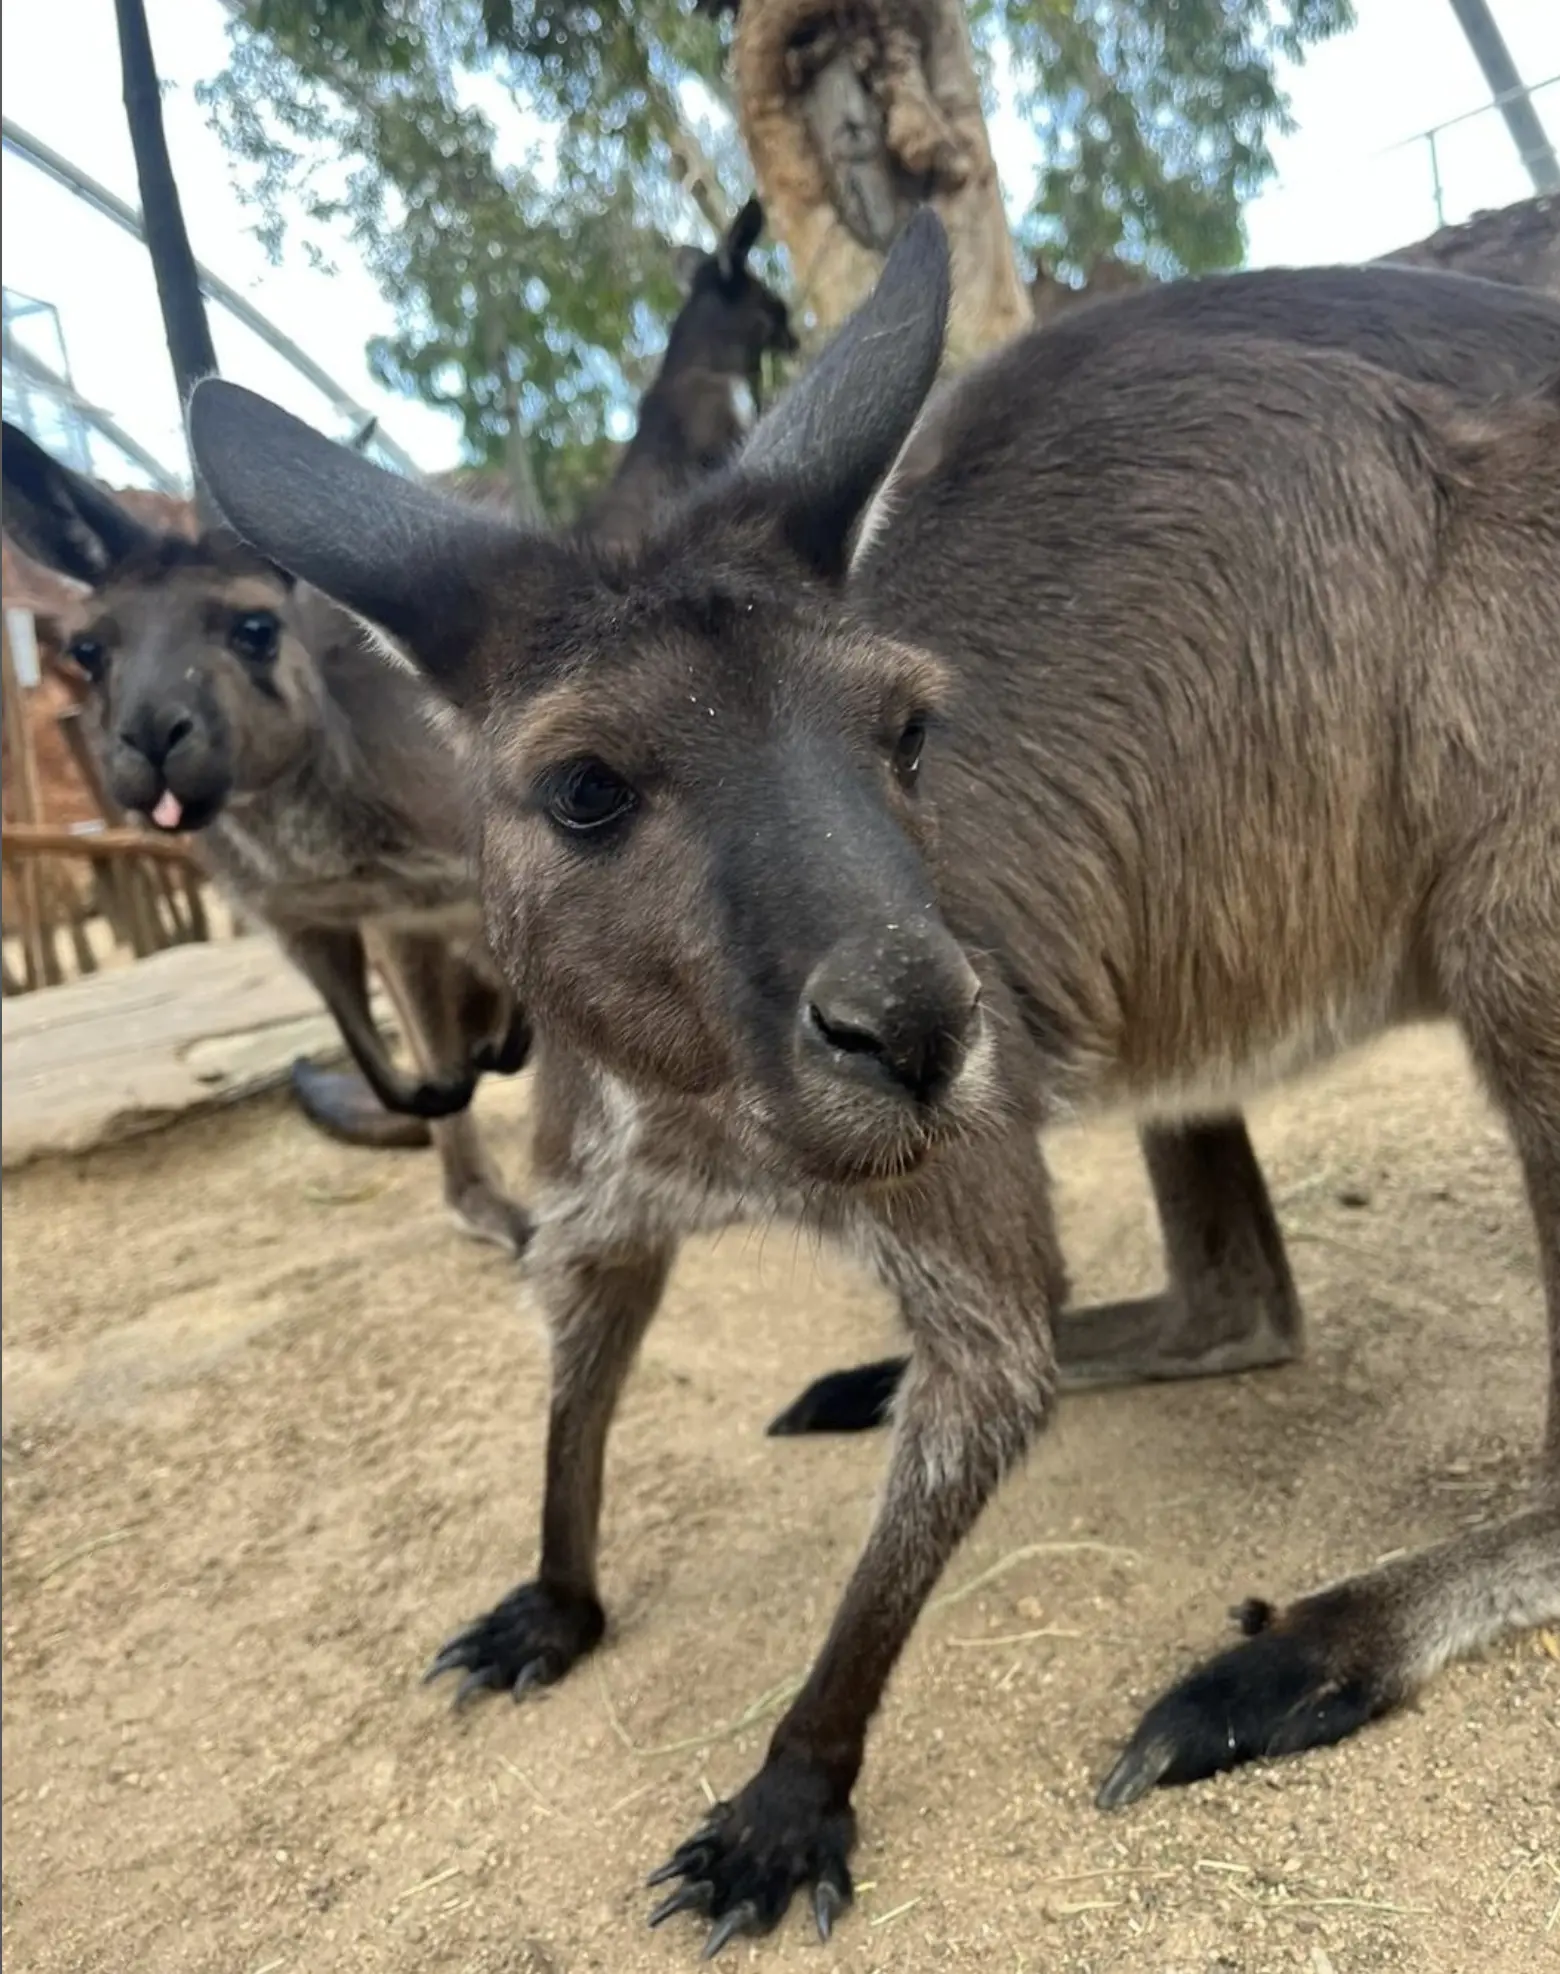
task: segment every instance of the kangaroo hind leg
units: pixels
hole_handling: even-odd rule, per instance
[[[1560,1621],[1560,808],[1551,858],[1530,866],[1527,890],[1510,881],[1523,862],[1511,858],[1504,885],[1490,880],[1470,889],[1467,917],[1441,945],[1446,1001],[1459,1018],[1476,1064],[1507,1119],[1519,1156],[1535,1228],[1547,1322],[1547,1417],[1533,1503],[1515,1514],[1304,1597],[1279,1613],[1255,1599],[1241,1608],[1246,1641],[1203,1664],[1166,1693],[1149,1711],[1099,1793],[1103,1808],[1129,1803],[1157,1784],[1191,1781],[1248,1760],[1335,1742],[1406,1701],[1448,1661],[1476,1652],[1519,1630]]]

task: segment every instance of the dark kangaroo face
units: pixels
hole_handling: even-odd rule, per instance
[[[780,593],[762,563],[731,562],[711,589],[701,550],[690,543],[690,560],[662,563],[654,600],[639,598],[617,571],[554,591],[549,628],[590,659],[542,691],[495,689],[486,709],[480,853],[485,912],[510,979],[553,1030],[635,1087],[697,1097],[808,1178],[891,1176],[980,1115],[986,1045],[978,976],[944,925],[935,900],[935,834],[921,785],[923,755],[941,693],[940,671],[922,655],[875,641]],[[498,632],[493,667],[502,677],[510,651]]]
[[[531,538],[384,474],[233,386],[202,385],[192,401],[191,434],[208,485],[243,536],[385,629],[465,711],[479,737],[481,871],[489,937],[540,1025],[638,1089],[695,1098],[787,1174],[845,1184],[894,1177],[986,1116],[990,1049],[978,970],[946,927],[937,905],[935,801],[939,667],[856,626],[839,594],[853,526],[911,426],[939,363],[947,294],[946,245],[929,213],[907,228],[872,299],[755,433],[734,471],[693,497],[629,558]]]
[[[798,347],[786,303],[747,268],[747,258],[763,227],[762,206],[753,198],[736,217],[712,254],[690,248],[680,251],[679,270],[688,296],[674,324],[668,354],[681,362],[750,381],[758,379],[765,355],[793,355]]]
[[[293,581],[246,548],[216,536],[194,542],[146,528],[98,488],[66,469],[8,426],[4,452],[6,527],[39,561],[90,586],[68,626],[68,655],[92,683],[98,748],[114,800],[169,830],[204,828],[236,797],[266,787],[296,761],[309,743],[320,716],[320,693],[314,664],[294,632]]]
[[[96,687],[101,752],[115,799],[168,830],[199,830],[214,820],[232,800],[264,789],[294,765],[310,744],[322,713],[315,664],[292,631],[290,587],[255,559],[203,555],[185,567],[176,566],[154,578],[133,566],[93,595],[68,650]]]

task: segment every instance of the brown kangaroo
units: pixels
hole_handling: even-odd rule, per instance
[[[1096,1309],[1085,1332],[1064,1323],[1057,1338],[1059,1382],[1063,1390],[1222,1374],[1290,1362],[1303,1348],[1301,1315],[1275,1220],[1243,1125],[1236,1121],[1214,1128],[1149,1127],[1142,1141],[1164,1231],[1171,1283],[1168,1292],[1115,1306],[1108,1320]],[[1123,300],[1089,300],[1047,346],[1061,362],[1067,339],[1141,332],[1155,322],[1214,340],[1255,335],[1308,347],[1351,351],[1409,380],[1438,385],[1478,400],[1540,387],[1560,368],[1560,309],[1548,298],[1462,277],[1405,281],[1391,268],[1316,271],[1266,270],[1163,285]],[[907,1359],[893,1356],[822,1376],[785,1407],[767,1428],[775,1436],[857,1432],[887,1425]],[[930,471],[940,428],[938,405],[952,399],[944,385],[925,412],[902,470]]]
[[[1513,1131],[1534,1213],[1551,1337],[1549,1418],[1532,1506],[1272,1611],[1152,1707],[1100,1792],[1107,1806],[1247,1760],[1337,1740],[1406,1699],[1449,1658],[1560,1612],[1560,389],[1553,380],[1483,406],[1339,351],[1182,324],[1173,305],[1126,302],[1017,341],[940,398],[896,469],[937,373],[949,295],[946,238],[927,210],[902,231],[874,293],[721,473],[625,553],[527,536],[378,471],[247,392],[209,382],[191,400],[193,447],[214,497],[246,540],[371,620],[436,681],[475,737],[484,904],[495,953],[538,1026],[537,1226],[526,1263],[551,1325],[554,1373],[539,1573],[438,1655],[470,1687],[521,1688],[559,1678],[604,1635],[596,1559],[605,1442],[616,1400],[686,1232],[787,1215],[852,1245],[896,1293],[911,1345],[881,1506],[825,1642],[754,1778],[653,1876],[680,1881],[653,1917],[691,1908],[714,1922],[705,1951],[775,1923],[803,1887],[826,1934],[851,1892],[852,1796],[871,1718],[926,1596],[993,1491],[1052,1415],[1065,1281],[1039,1136],[1046,1119],[1090,1105],[1128,1105],[1150,1120],[1160,1177],[1204,1199],[1244,1093],[1408,1018],[1453,1017]],[[1294,1318],[1280,1246],[1258,1239],[1254,1162],[1192,1279],[1255,1256],[1248,1328]],[[1405,273],[1362,270],[1287,277],[1389,311]],[[1512,297],[1510,347],[1548,365],[1556,318]],[[1239,308],[1240,288],[1211,282],[1188,312]]]
[[[505,1195],[467,1109],[481,1070],[517,1071],[528,1054],[529,1033],[487,954],[472,878],[462,795],[464,740],[451,721],[435,722],[427,689],[406,669],[389,665],[349,615],[218,530],[193,542],[140,524],[113,498],[7,425],[2,449],[6,528],[37,560],[89,586],[68,650],[91,680],[94,734],[115,800],[165,828],[195,831],[204,864],[240,907],[267,926],[322,997],[362,1074],[383,1110],[434,1120],[449,1208],[465,1231],[519,1252],[530,1230],[523,1210]],[[400,1015],[418,1072],[408,1077],[391,1060],[369,1007],[370,946]]]

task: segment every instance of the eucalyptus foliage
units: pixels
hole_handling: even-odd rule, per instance
[[[458,412],[472,460],[508,463],[559,517],[606,474],[611,438],[644,381],[678,301],[669,243],[700,239],[752,189],[724,73],[729,22],[687,0],[542,0],[230,0],[230,65],[201,95],[236,160],[268,248],[280,254],[290,213],[308,251],[321,252],[317,222],[343,223],[395,311],[395,332],[370,346],[370,365],[383,383]],[[983,75],[1003,77],[1038,136],[1037,183],[1007,190],[1023,200],[1016,231],[1023,250],[1077,277],[1109,255],[1168,273],[1235,265],[1242,255],[1241,208],[1272,171],[1268,142],[1287,115],[1275,64],[1350,23],[1350,0],[973,0],[968,11]]]

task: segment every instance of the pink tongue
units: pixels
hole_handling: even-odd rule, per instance
[[[162,828],[172,830],[177,829],[182,819],[183,810],[180,801],[171,791],[164,790],[151,814],[152,821]]]

